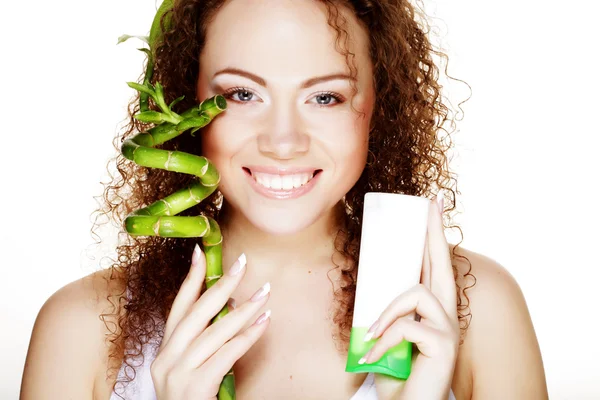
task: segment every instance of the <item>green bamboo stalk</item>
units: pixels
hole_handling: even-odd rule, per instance
[[[222,236],[218,224],[214,219],[202,215],[193,217],[176,216],[177,214],[201,202],[215,191],[220,181],[220,176],[214,165],[205,157],[182,152],[157,149],[152,147],[168,141],[189,129],[205,126],[217,115],[226,109],[226,101],[223,96],[217,95],[202,102],[198,109],[202,110],[199,117],[184,118],[179,125],[164,122],[125,141],[121,148],[121,153],[128,159],[141,166],[191,174],[198,177],[199,181],[177,191],[172,194],[145,207],[134,211],[125,218],[124,223],[125,230],[132,236],[189,237],[202,237],[202,245],[206,256],[207,268],[205,281],[208,289],[223,276],[222,263]],[[235,380],[232,368],[224,378],[219,389],[218,400],[235,400]],[[220,312],[211,320],[211,324],[216,322],[228,314],[228,307],[224,306]],[[189,110],[182,115],[198,115],[196,110]],[[177,127],[184,123],[183,130]],[[201,119],[200,123],[192,121]]]
[[[140,37],[149,44],[150,49],[139,49],[147,54],[147,64],[143,84],[128,81],[128,85],[140,93],[140,112],[133,117],[145,123],[154,123],[154,127],[127,140],[120,146],[123,156],[141,166],[191,174],[199,177],[198,181],[169,195],[143,208],[134,211],[125,218],[123,225],[130,236],[153,236],[182,238],[201,237],[207,265],[205,282],[208,289],[223,276],[222,263],[222,244],[223,238],[218,223],[213,219],[203,215],[191,217],[177,216],[181,212],[201,202],[216,190],[221,178],[214,165],[205,157],[178,151],[172,151],[153,148],[174,138],[191,129],[191,134],[205,126],[228,107],[224,96],[217,95],[207,99],[179,115],[172,110],[173,106],[185,97],[179,97],[169,105],[165,103],[162,86],[158,81],[154,86],[150,83],[153,75],[155,48],[163,38],[160,23],[162,16],[165,29],[169,28],[171,22],[170,15],[166,15],[173,7],[173,0],[164,0],[158,10],[153,21],[149,37]],[[232,367],[221,382],[218,393],[218,400],[236,400],[234,372]],[[228,308],[226,304],[211,321],[211,325],[228,314]],[[152,98],[161,111],[149,110],[149,98]],[[132,36],[124,35],[119,38],[119,44]]]

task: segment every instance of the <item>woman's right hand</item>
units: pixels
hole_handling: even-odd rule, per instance
[[[190,270],[175,298],[166,323],[164,335],[156,357],[151,364],[150,370],[158,400],[215,400],[222,380],[238,359],[242,357],[267,329],[270,319],[270,310],[262,314],[249,328],[237,334],[242,328],[269,299],[270,286],[268,282],[247,301],[236,309],[228,300],[245,275],[245,254],[241,255],[228,272],[221,277],[218,281],[201,295],[201,290],[206,276],[206,260],[204,252],[196,245]],[[226,304],[229,304],[229,313],[215,323],[209,326],[210,322]],[[236,269],[240,270],[237,274],[231,275]]]

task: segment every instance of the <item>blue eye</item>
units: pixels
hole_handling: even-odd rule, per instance
[[[230,99],[239,102],[246,102],[247,98],[255,94],[252,94],[254,93],[250,91],[246,88],[239,87],[235,87],[230,89],[229,89],[222,94],[226,99]],[[246,98],[246,100],[236,100],[231,98],[238,94],[243,94],[242,98]]]
[[[337,103],[341,103],[343,102],[343,98],[339,95],[335,93],[331,92],[323,92],[318,94],[315,98],[319,99],[325,99],[325,103],[319,103],[320,106],[326,106],[330,104],[330,100],[332,99],[336,101]],[[329,101],[326,100],[329,99]]]
[[[244,87],[234,87],[229,89],[221,94],[227,99],[232,100],[238,103],[248,103],[252,98],[255,94],[249,89]],[[314,98],[317,99],[317,105],[320,107],[331,107],[331,99],[335,100],[335,103],[333,105],[339,104],[344,102],[344,98],[340,95],[334,92],[328,92],[330,91],[318,93]],[[239,95],[237,99],[233,97]]]

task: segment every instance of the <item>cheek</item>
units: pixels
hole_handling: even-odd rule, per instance
[[[357,136],[354,141],[347,140],[344,145],[339,147],[337,151],[338,155],[336,162],[338,165],[338,169],[342,170],[344,174],[347,174],[349,179],[354,179],[358,177],[362,171],[366,163],[368,152],[368,144],[367,140],[363,140],[362,136]]]
[[[365,101],[355,102],[355,108],[360,112],[364,112],[364,115],[353,112],[345,121],[343,128],[344,135],[339,135],[335,143],[335,154],[338,154],[337,161],[343,169],[348,179],[354,182],[359,178],[366,164],[369,150],[369,126],[372,113],[372,107],[367,98]]]
[[[231,157],[234,150],[228,146],[223,134],[226,127],[220,118],[216,118],[198,132],[201,133],[202,153],[215,167],[221,176],[219,187],[220,192],[227,196],[229,195],[228,183],[231,179],[231,172],[228,167],[231,162]]]
[[[368,151],[369,127],[369,123],[370,113],[365,112],[364,117],[353,112],[352,114],[332,119],[329,124],[329,129],[325,130],[324,132],[328,145],[340,159],[352,158],[355,163],[359,163]]]
[[[216,162],[220,162],[220,159],[229,158],[234,154],[240,151],[244,142],[244,135],[243,124],[229,117],[224,119],[224,115],[219,115],[201,130],[203,155]]]

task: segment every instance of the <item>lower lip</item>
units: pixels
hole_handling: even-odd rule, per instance
[[[297,198],[305,194],[311,190],[316,184],[316,183],[323,171],[321,170],[304,185],[298,188],[294,188],[286,190],[279,190],[265,187],[259,184],[251,174],[244,168],[244,173],[249,181],[254,190],[260,194],[266,197],[276,199],[290,199]]]

